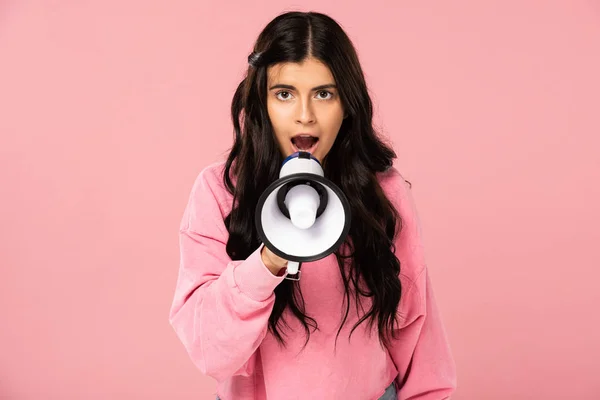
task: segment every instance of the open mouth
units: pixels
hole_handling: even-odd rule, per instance
[[[319,138],[314,136],[308,135],[296,135],[291,140],[294,151],[303,151],[313,153],[317,146]]]

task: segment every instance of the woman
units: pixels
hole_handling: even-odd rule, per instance
[[[372,104],[354,47],[340,26],[331,17],[318,13],[288,12],[273,19],[259,35],[249,61],[247,76],[238,86],[231,107],[236,138],[226,161],[207,166],[196,179],[180,227],[181,265],[169,320],[197,368],[218,381],[217,397],[223,400],[302,399],[447,399],[456,387],[455,367],[424,262],[417,215],[407,183],[392,165],[396,153],[378,138],[372,126]],[[321,162],[326,177],[340,187],[350,202],[352,220],[347,240],[335,253],[318,261],[303,264],[300,281],[286,279],[286,262],[261,244],[254,225],[254,212],[259,196],[278,176],[284,158],[300,150],[308,151]]]

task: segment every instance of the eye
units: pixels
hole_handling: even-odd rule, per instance
[[[324,98],[322,97],[319,98],[323,100],[328,100],[332,98],[333,97],[333,93],[325,90],[323,90],[319,92],[318,95],[323,95],[323,94],[329,97]]]
[[[276,93],[276,96],[279,100],[286,101],[291,97],[291,94],[287,91],[280,91]],[[283,95],[284,95],[285,93],[285,96],[280,96]]]

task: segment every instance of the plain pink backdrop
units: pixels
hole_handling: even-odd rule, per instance
[[[178,224],[196,173],[226,152],[233,138],[228,107],[256,35],[271,18],[285,10],[313,10],[327,12],[342,24],[356,45],[376,107],[376,122],[400,155],[396,165],[411,182],[423,224],[429,266],[458,367],[459,389],[454,399],[600,399],[599,225],[600,221],[600,4],[596,1],[361,1],[251,2],[205,1],[0,1],[0,399],[213,399],[214,381],[195,370],[167,321],[178,268]]]

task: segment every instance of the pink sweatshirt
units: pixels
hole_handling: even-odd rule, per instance
[[[398,399],[436,400],[449,398],[456,386],[455,365],[436,303],[424,258],[417,213],[408,186],[395,168],[379,175],[380,184],[403,218],[403,229],[397,241],[396,254],[401,263],[400,277],[403,290],[398,315],[400,323],[399,338],[388,349],[380,346],[376,330],[369,333],[366,322],[360,325],[349,340],[347,336],[359,317],[353,303],[334,352],[334,342],[343,312],[344,288],[335,256],[331,255],[318,261],[303,263],[300,284],[304,298],[306,314],[316,319],[319,330],[311,333],[310,340],[304,350],[305,333],[298,320],[286,311],[284,316],[292,328],[286,337],[287,347],[281,347],[268,330],[268,319],[275,301],[274,289],[285,278],[274,276],[263,263],[260,255],[261,245],[244,261],[232,261],[226,253],[228,234],[223,221],[232,208],[232,198],[223,185],[221,177],[225,162],[219,162],[206,167],[195,180],[180,226],[180,265],[177,283],[169,320],[193,362],[201,372],[217,380],[217,395],[223,400],[338,399],[361,400],[377,400],[391,383],[396,382],[398,389]]]

